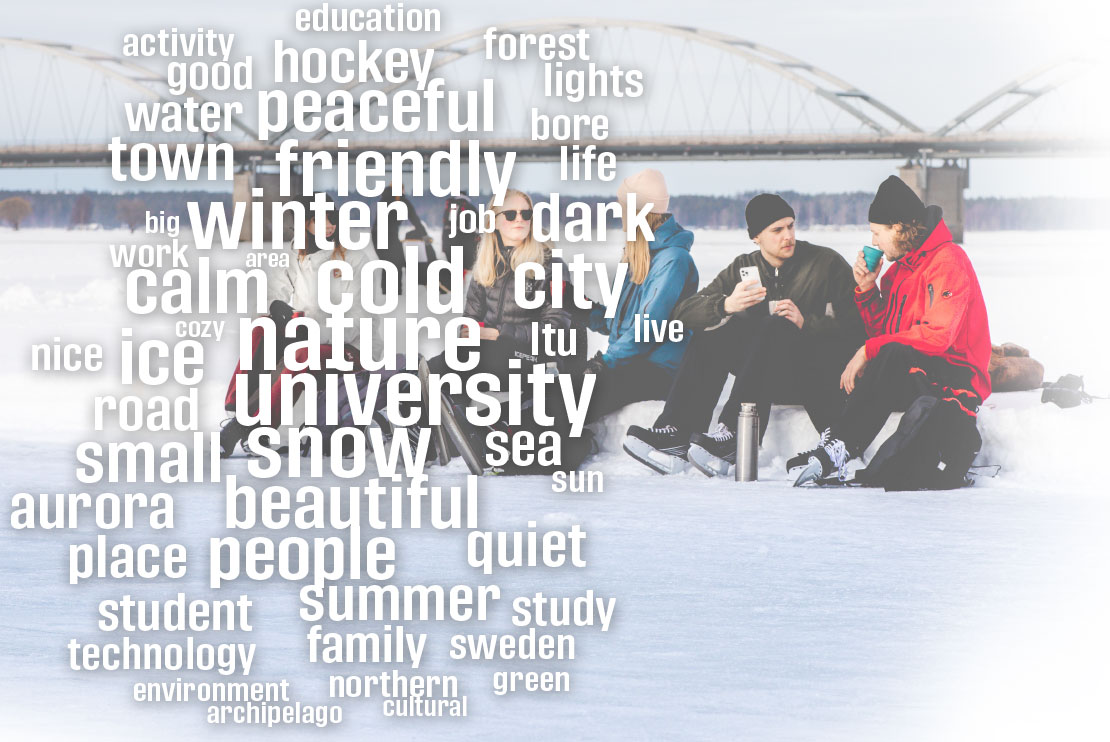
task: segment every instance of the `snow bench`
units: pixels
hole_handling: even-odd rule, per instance
[[[978,414],[978,427],[983,439],[983,447],[976,464],[999,464],[1004,474],[1027,473],[1049,478],[1052,468],[1044,462],[1059,462],[1060,469],[1071,469],[1071,463],[1101,460],[1110,416],[1110,403],[1095,403],[1067,410],[1040,402],[1040,390],[994,394],[988,400]],[[773,408],[759,459],[760,467],[781,471],[787,458],[814,445],[818,437],[804,409],[796,405],[777,405]],[[650,426],[662,410],[663,401],[634,403],[592,424],[602,453],[621,452],[623,436],[631,424]],[[902,413],[894,413],[865,455],[868,460],[881,443],[896,429]]]

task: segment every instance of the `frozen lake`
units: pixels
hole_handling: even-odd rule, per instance
[[[119,596],[205,596],[206,539],[223,532],[223,487],[218,484],[169,485],[178,519],[173,533],[136,529],[125,540],[184,543],[190,550],[190,574],[183,581],[66,583],[67,544],[93,539],[94,532],[5,532],[0,540],[4,568],[1,696],[8,739],[224,738],[424,738],[647,739],[1107,739],[1110,727],[1104,712],[1110,645],[1107,635],[1110,504],[1096,466],[1107,444],[1108,401],[1069,411],[1041,405],[1029,395],[995,395],[987,403],[994,438],[987,443],[1003,473],[959,493],[887,494],[874,490],[798,491],[790,488],[776,458],[813,434],[800,419],[779,416],[757,484],[653,475],[618,451],[605,451],[590,466],[605,473],[603,494],[557,494],[542,477],[481,479],[481,530],[558,529],[579,523],[587,533],[585,569],[510,569],[487,577],[465,564],[465,531],[396,532],[401,583],[498,584],[504,597],[486,624],[405,624],[429,636],[420,674],[457,674],[470,703],[467,719],[384,719],[379,700],[346,700],[338,729],[208,727],[203,704],[141,704],[130,699],[136,681],[214,680],[215,673],[69,671],[67,641],[120,642],[122,634],[97,631],[97,601]],[[114,392],[120,325],[134,326],[137,336],[172,338],[172,322],[127,316],[121,309],[124,272],[110,268],[107,243],[130,240],[126,232],[0,231],[7,269],[0,278],[0,304],[10,351],[1,357],[0,477],[7,516],[12,492],[153,491],[154,485],[79,485],[74,476],[74,445],[89,436],[91,396]],[[994,340],[1024,344],[1046,367],[1046,378],[1082,373],[1095,395],[1110,391],[1110,365],[1100,305],[1110,262],[1110,232],[998,232],[969,234],[964,243],[981,277]],[[451,634],[508,631],[511,597],[537,592],[572,597],[591,591],[617,600],[611,629],[577,628],[574,661],[451,661],[446,654]],[[258,643],[251,680],[289,679],[299,700],[324,703],[329,674],[373,674],[406,666],[308,664],[295,583],[236,583],[219,597],[250,593],[258,624],[252,633],[207,632],[199,640]],[[53,339],[104,344],[109,360],[102,374],[31,374],[28,346]],[[229,338],[210,345],[201,396],[206,430],[215,427],[235,345]],[[570,692],[494,695],[491,677],[496,670],[569,671]],[[700,232],[693,249],[704,285],[739,251],[753,249],[743,232]],[[868,237],[866,230],[812,230],[798,236],[852,255]],[[436,484],[461,484],[461,463],[429,471]],[[246,461],[229,461],[224,471],[246,476]],[[376,632],[381,624],[354,624],[345,630]],[[615,423],[644,422],[633,409]],[[616,261],[620,246],[594,249]]]

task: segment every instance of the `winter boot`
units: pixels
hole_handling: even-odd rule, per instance
[[[849,454],[843,441],[831,437],[825,444],[816,449],[794,482],[795,487],[829,478],[835,473],[841,482],[847,478],[846,466],[849,459]]]
[[[661,474],[673,474],[683,472],[687,466],[686,457],[690,442],[673,425],[651,428],[645,428],[634,425],[629,428],[623,443],[623,448],[632,457]]]
[[[234,418],[230,418],[223,422],[220,433],[221,458],[227,458],[231,456],[238,445],[244,442],[252,428],[244,425]]]
[[[719,423],[716,429],[710,433],[696,433],[691,436],[687,459],[694,467],[707,476],[726,476],[731,466],[735,464],[736,446],[736,433],[723,423]]]

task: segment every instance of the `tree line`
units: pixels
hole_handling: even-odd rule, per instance
[[[231,203],[231,194],[224,192],[201,191],[97,192],[36,192],[0,190],[0,221],[19,227],[83,228],[92,225],[109,228],[141,229],[146,212],[186,218],[186,204],[191,201],[198,202],[202,210],[214,202]],[[971,230],[1035,230],[1103,227],[1102,215],[1108,204],[1105,200],[1050,197],[1029,198],[968,198],[965,203],[966,229]],[[796,209],[800,227],[867,224],[867,211],[874,194],[864,192],[806,194],[787,191],[779,193]],[[744,227],[744,206],[757,191],[722,196],[700,195],[676,195],[671,197],[671,209],[684,226],[696,228],[739,229]],[[429,229],[440,230],[444,210],[444,199],[424,196],[412,199],[421,218]],[[573,200],[595,203],[612,200],[610,196],[579,196]]]

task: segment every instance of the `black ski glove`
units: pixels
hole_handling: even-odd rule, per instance
[[[587,362],[584,373],[591,374],[599,373],[609,368],[603,359],[601,351],[599,351]]]
[[[286,324],[293,318],[294,312],[293,308],[286,303],[280,300],[275,300],[270,304],[269,311],[269,315],[274,321],[276,326],[280,328]]]

